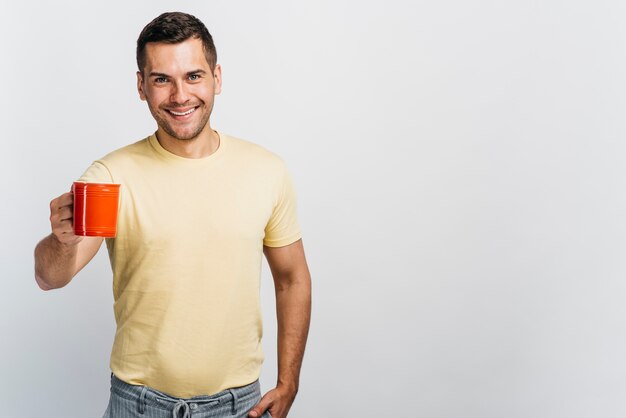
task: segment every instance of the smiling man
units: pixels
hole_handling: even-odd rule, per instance
[[[221,67],[217,63],[214,41],[203,23],[189,14],[167,12],[146,25],[137,42],[137,87],[140,98],[146,102],[158,126],[156,132],[144,139],[113,152],[92,164],[81,177],[81,181],[121,183],[117,236],[106,241],[113,271],[114,308],[117,327],[111,357],[111,396],[104,418],[159,417],[286,417],[298,390],[300,370],[310,321],[311,285],[296,213],[295,192],[283,159],[259,146],[212,129],[209,123],[215,96],[221,92]],[[50,202],[52,233],[41,241],[35,249],[35,277],[42,290],[63,288],[95,256],[104,238],[74,236],[72,215],[73,195],[67,192]],[[262,329],[259,298],[260,269],[263,253],[268,261],[275,284],[278,327],[278,378],[276,386],[261,397],[258,379],[263,359],[261,345]]]

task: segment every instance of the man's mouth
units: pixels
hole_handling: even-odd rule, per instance
[[[172,115],[180,117],[189,115],[194,112],[197,108],[198,107],[194,107],[187,110],[182,110],[182,109],[175,111],[177,110],[169,109],[165,109]]]

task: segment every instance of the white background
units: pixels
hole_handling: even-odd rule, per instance
[[[313,319],[299,394],[290,417],[375,417],[484,418],[623,417],[626,413],[626,223],[625,219],[626,3],[619,1],[346,1],[226,1],[182,2],[175,7],[201,18],[214,36],[225,82],[211,121],[215,128],[258,143],[282,156],[288,163],[298,191],[301,223],[314,285]],[[107,404],[109,384],[108,360],[114,331],[110,267],[105,249],[64,289],[43,293],[34,282],[32,253],[37,241],[50,232],[48,202],[65,191],[94,159],[154,132],[155,124],[135,88],[135,41],[144,24],[175,6],[164,1],[120,2],[4,2],[0,12],[2,153],[1,159],[3,238],[0,267],[0,403],[3,417],[101,417]],[[271,277],[264,265],[262,298],[266,328],[263,388],[267,391],[275,380],[275,331]]]

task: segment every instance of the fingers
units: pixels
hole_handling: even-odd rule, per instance
[[[69,192],[67,192],[52,200],[50,205],[52,210],[54,206],[55,207],[57,208],[59,207],[70,206],[73,204],[74,196],[73,198],[73,193]]]
[[[63,195],[53,200],[50,204],[50,220],[53,227],[67,220],[72,220],[73,216],[73,198],[70,197],[69,202],[66,195]]]
[[[249,417],[254,418],[260,418],[265,412],[272,404],[272,401],[270,397],[266,394],[259,402],[249,413]]]
[[[73,228],[73,219],[70,218],[65,220],[57,221],[53,222],[52,225],[53,232],[55,232],[55,235],[73,233],[74,229]]]
[[[75,235],[73,225],[73,220],[70,218],[62,221],[52,222],[52,232],[59,242],[63,244],[70,245],[76,244],[81,241],[83,237]]]
[[[265,394],[259,402],[248,414],[250,418],[260,418],[266,411],[270,412],[273,418],[285,418],[287,415],[295,398],[296,391],[279,387],[276,387]]]
[[[53,217],[59,222],[67,220],[72,220],[73,218],[73,207],[71,206],[65,206],[57,209],[56,213],[51,213],[51,217]]]
[[[54,199],[50,202],[50,220],[52,232],[59,242],[69,245],[74,245],[81,241],[83,237],[75,236],[73,228],[73,194],[68,192]]]

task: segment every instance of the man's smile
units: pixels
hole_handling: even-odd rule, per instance
[[[164,109],[177,120],[185,119],[190,115],[194,113],[198,107],[192,107],[187,109],[183,108],[179,108],[175,110],[173,109]]]

